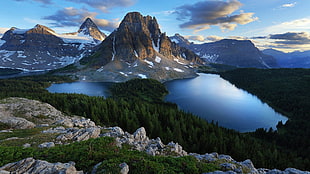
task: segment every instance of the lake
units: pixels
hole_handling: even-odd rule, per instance
[[[223,79],[218,75],[201,73],[198,77],[190,79],[175,80],[164,83],[170,93],[165,98],[166,101],[175,103],[183,110],[194,114],[211,122],[212,120],[221,126],[237,130],[241,132],[245,132],[254,131],[258,128],[265,128],[269,129],[271,126],[274,130],[279,120],[284,123],[288,120],[286,117],[276,112],[270,107],[255,96],[243,90],[239,89],[227,81]],[[109,96],[108,86],[112,83],[96,82],[74,82],[72,83],[54,84],[47,89],[51,92],[64,93],[79,93],[91,96],[102,96],[106,97]]]

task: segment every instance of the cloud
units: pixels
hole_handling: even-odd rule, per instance
[[[5,32],[9,30],[9,28],[0,28],[0,36],[5,33]]]
[[[45,4],[52,4],[52,0],[31,0],[30,1],[39,2]],[[17,1],[29,1],[29,0],[14,0]]]
[[[303,31],[310,30],[310,17],[306,18],[303,18],[285,22],[275,25],[265,28],[263,32],[266,33],[270,34],[275,33],[283,33],[289,31]]]
[[[201,1],[196,3],[192,5],[184,5],[176,8],[177,19],[181,21],[186,21],[180,25],[181,28],[185,28],[192,29],[196,32],[203,30],[209,29],[211,25],[215,25],[219,26],[223,30],[234,30],[237,25],[239,24],[243,25],[254,21],[259,19],[257,17],[253,17],[254,13],[245,13],[241,11],[240,14],[231,14],[236,12],[242,5],[239,1],[235,0],[230,0],[226,2],[222,1]]]
[[[293,7],[298,3],[296,2],[292,3],[283,4],[281,7],[284,8],[292,8]]]
[[[55,15],[47,16],[43,17],[43,19],[48,20],[55,21],[49,24],[53,26],[54,27],[65,27],[80,26],[84,21],[88,17],[93,19],[97,26],[103,30],[112,31],[116,28],[117,28],[119,23],[116,19],[111,21],[104,19],[97,19],[96,16],[99,15],[95,12],[89,12],[88,10],[84,9],[77,9],[73,7],[68,7],[61,10],[58,10]]]
[[[212,41],[215,42],[213,41],[218,41],[224,39],[224,38],[219,36],[211,35],[212,36],[208,36],[207,35],[206,40]]]
[[[101,11],[106,13],[108,12],[110,8],[117,7],[127,7],[132,5],[137,1],[135,0],[65,0],[68,1],[81,4],[82,3],[87,5],[93,8],[95,8],[101,10]]]
[[[288,33],[278,34],[272,34],[268,37],[271,39],[278,40],[274,42],[277,43],[282,44],[297,45],[310,44],[310,34],[307,32],[286,32]]]
[[[301,51],[310,50],[310,33],[306,32],[285,32],[287,33],[277,34],[271,34],[267,36],[265,36],[253,37],[255,44],[257,44],[259,48],[264,49],[271,48],[280,50],[286,52],[297,51],[297,50]]]
[[[183,37],[189,40],[203,42],[205,41],[205,37],[201,35],[197,35],[193,36],[185,36]]]

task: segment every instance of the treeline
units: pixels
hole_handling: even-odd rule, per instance
[[[294,153],[287,152],[281,149],[273,142],[268,142],[260,140],[248,134],[242,134],[235,131],[220,127],[216,124],[210,123],[194,115],[180,111],[176,105],[171,103],[167,103],[159,100],[167,93],[162,84],[153,80],[133,80],[125,83],[117,84],[111,89],[113,94],[111,98],[105,99],[102,97],[93,97],[77,94],[55,94],[49,93],[45,88],[52,82],[63,81],[70,80],[63,77],[48,76],[34,77],[4,80],[0,80],[0,98],[13,96],[34,99],[49,103],[58,109],[68,114],[80,115],[91,118],[98,124],[110,126],[119,126],[128,132],[132,132],[143,125],[146,128],[148,135],[152,138],[160,137],[165,143],[172,140],[181,144],[187,152],[206,153],[216,152],[230,155],[235,159],[239,161],[247,159],[251,159],[257,167],[274,168],[283,169],[287,167],[294,167],[306,170],[309,170],[309,161],[300,158]]]
[[[238,87],[244,89],[257,96],[265,102],[269,104],[279,112],[287,116],[289,119],[284,125],[281,121],[277,126],[277,131],[269,131],[260,129],[253,133],[254,136],[269,141],[274,141],[278,146],[287,151],[297,154],[300,160],[304,160],[308,165],[307,170],[309,170],[310,162],[310,87],[310,69],[272,69],[268,70],[256,69],[238,69],[222,73],[221,72],[221,77],[225,78]]]

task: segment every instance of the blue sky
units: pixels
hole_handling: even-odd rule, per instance
[[[31,28],[37,24],[41,24],[51,28],[58,33],[72,32],[76,31],[86,17],[91,17],[100,28],[107,34],[113,31],[128,12],[135,11],[141,12],[142,15],[148,15],[156,17],[162,32],[166,32],[170,36],[178,33],[193,41],[198,43],[215,41],[223,38],[242,39],[251,39],[260,49],[269,48],[273,48],[287,52],[299,50],[299,51],[310,50],[310,0],[181,0],[158,0],[154,1],[148,0],[54,0],[2,0],[0,3],[0,33],[5,32],[8,28],[13,27],[24,29]]]

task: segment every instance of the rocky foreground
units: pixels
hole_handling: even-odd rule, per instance
[[[37,101],[20,98],[7,98],[0,101],[0,123],[9,125],[11,129],[5,130],[1,130],[0,134],[4,134],[12,131],[12,129],[21,129],[44,128],[39,134],[52,135],[50,141],[38,142],[28,142],[23,144],[24,148],[36,146],[40,148],[50,148],[79,141],[84,141],[93,138],[97,138],[106,136],[115,138],[117,146],[121,147],[127,143],[135,150],[142,151],[150,155],[156,156],[156,155],[181,157],[190,155],[202,162],[218,164],[222,171],[215,171],[210,173],[218,174],[227,173],[231,174],[238,173],[267,174],[310,174],[308,171],[302,171],[292,168],[288,168],[284,171],[259,168],[255,168],[250,159],[241,162],[235,161],[231,156],[215,153],[217,152],[203,154],[189,153],[183,150],[182,146],[177,143],[171,142],[165,145],[159,137],[155,139],[151,139],[146,135],[146,131],[144,127],[139,128],[132,134],[124,131],[119,127],[102,127],[97,125],[89,119],[77,116],[68,117],[48,104]],[[17,173],[64,173],[81,174],[85,172],[81,171],[77,171],[74,162],[60,163],[51,163],[30,157],[19,161],[10,163],[0,167],[0,174]],[[120,173],[129,173],[130,167],[125,163],[121,163],[119,169]],[[8,141],[19,138],[15,137],[11,137],[6,139],[0,140],[0,142]],[[99,164],[93,167],[92,173],[96,173]]]

